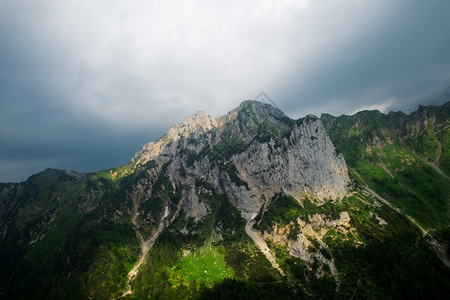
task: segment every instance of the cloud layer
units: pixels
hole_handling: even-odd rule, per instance
[[[86,1],[0,1],[0,137],[2,141],[0,152],[0,181],[19,181],[40,170],[50,167],[89,171],[123,164],[146,142],[159,137],[171,125],[179,122],[186,116],[200,110],[219,116],[234,108],[243,100],[254,98],[262,89],[291,117],[298,118],[310,113],[328,112],[337,115],[364,109],[397,110],[412,111],[420,102],[427,104],[427,97],[445,89],[450,83],[450,42],[449,1],[372,1],[340,0],[230,1],[219,3],[208,1]]]

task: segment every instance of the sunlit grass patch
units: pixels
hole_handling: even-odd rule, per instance
[[[207,244],[196,251],[183,250],[183,257],[174,265],[167,268],[170,283],[174,288],[182,286],[190,287],[188,286],[194,282],[198,286],[201,284],[212,287],[216,283],[222,282],[224,278],[234,278],[234,273],[233,269],[227,266],[225,260],[225,255],[220,248],[210,246]]]

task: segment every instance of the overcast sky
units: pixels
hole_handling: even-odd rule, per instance
[[[184,117],[201,110],[217,117],[237,107],[241,101],[253,98],[264,90],[290,118],[299,118],[311,113],[318,115],[325,112],[335,115],[350,114],[363,109],[414,111],[418,104],[441,104],[449,100],[437,95],[450,91],[450,1],[396,0],[355,0],[191,1],[47,0],[0,0],[0,182],[23,181],[29,176],[48,167],[81,171],[92,171],[121,165],[129,161],[142,145],[161,136],[169,127],[182,121]]]

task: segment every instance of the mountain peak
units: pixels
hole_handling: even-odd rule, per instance
[[[162,138],[168,138],[171,140],[178,140],[181,136],[185,138],[197,131],[201,130],[205,132],[209,131],[217,126],[217,122],[215,118],[204,112],[200,111],[192,115],[187,117],[178,125],[172,126]]]
[[[199,127],[206,131],[210,130],[218,125],[215,118],[205,112],[199,111],[194,114],[185,118],[181,124],[177,126],[176,126],[172,128],[179,127],[186,127],[189,129],[187,130],[188,134],[192,133],[192,130],[196,130],[198,126]]]
[[[249,105],[256,106],[270,106],[274,107],[271,104],[257,100],[246,100],[242,101],[238,108],[245,107]]]
[[[275,120],[281,120],[285,123],[290,123],[291,119],[286,116],[281,110],[268,103],[255,100],[245,100],[235,109],[231,111],[226,115],[219,118],[218,119],[219,124],[236,120],[247,123],[248,120],[252,120],[257,126],[267,121],[271,123]]]
[[[201,132],[207,132],[217,127],[217,120],[210,115],[201,111],[199,111],[194,114],[187,117],[179,124],[171,127],[161,138],[156,141],[153,141],[143,146],[143,149],[135,154],[133,161],[139,160],[143,159],[147,161],[156,157],[161,154],[163,150],[174,142],[179,140],[181,138],[187,138],[192,135]]]
[[[346,184],[349,180],[345,163],[342,157],[338,157],[319,119],[315,116],[309,115],[297,122],[291,119],[278,109],[267,103],[247,99],[226,115],[216,119],[203,112],[199,112],[184,119],[182,123],[169,129],[165,135],[157,141],[146,144],[141,151],[136,154],[133,160],[141,164],[154,159],[158,167],[173,162],[172,172],[169,177],[183,183],[186,177],[180,177],[178,170],[183,169],[186,176],[203,178],[208,173],[212,185],[216,185],[224,192],[237,187],[222,186],[225,179],[208,171],[218,165],[233,164],[236,168],[229,177],[236,179],[237,173],[255,186],[261,187],[256,189],[253,196],[268,192],[266,199],[273,191],[265,191],[262,187],[269,183],[277,189],[282,188],[284,192],[296,197],[302,192],[307,192],[321,199],[338,199],[343,197],[347,191]],[[233,197],[233,203],[244,212],[256,213],[262,204],[261,199],[255,201],[245,190],[234,191],[243,195]],[[270,168],[272,176],[264,175]],[[325,172],[328,177],[323,177]]]
[[[172,127],[158,140],[144,145],[143,149],[135,154],[133,160],[142,160],[147,161],[156,157],[161,154],[164,149],[171,146],[170,152],[174,151],[172,143],[182,138],[186,139],[190,137],[198,138],[201,134],[209,132],[216,129],[218,137],[225,134],[240,140],[243,142],[248,143],[256,137],[262,138],[262,136],[274,135],[280,137],[288,133],[291,129],[295,121],[286,116],[282,111],[270,104],[255,100],[245,100],[236,108],[227,114],[216,119],[207,113],[200,111],[192,115],[187,117],[178,125]]]
[[[264,113],[270,112],[274,113],[278,115],[280,114],[284,115],[282,111],[272,105],[272,104],[255,100],[246,100],[242,102],[236,110],[239,111],[243,110],[250,109],[256,112],[266,112]]]

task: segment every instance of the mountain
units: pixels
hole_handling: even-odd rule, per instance
[[[430,106],[419,106],[418,110],[409,116],[401,112],[392,112],[386,115],[376,111],[363,111],[351,116],[334,117],[323,113],[321,119],[336,148],[343,153],[350,168],[351,175],[363,186],[368,186],[404,212],[410,215],[424,228],[428,230],[441,229],[448,227],[449,208],[449,187],[450,164],[450,133],[450,101],[440,107]]]
[[[352,116],[313,116],[292,120],[271,105],[254,101],[244,101],[238,108],[219,118],[200,112],[184,119],[182,123],[171,128],[159,140],[148,143],[124,166],[91,173],[48,169],[21,183],[0,184],[0,297],[6,298],[58,299],[62,298],[93,299],[128,298],[259,298],[376,298],[425,297],[442,298],[450,293],[448,257],[449,226],[448,203],[448,103],[441,107],[423,107],[409,116],[402,113],[361,112]]]

